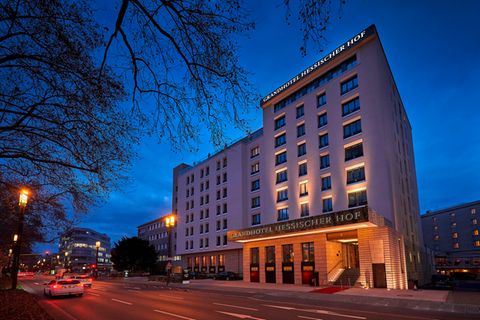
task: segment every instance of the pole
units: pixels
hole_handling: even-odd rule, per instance
[[[98,260],[99,250],[99,246],[97,246],[96,249],[96,257],[95,272],[95,278],[98,278]]]
[[[13,258],[12,266],[11,271],[12,281],[12,285],[11,289],[16,289],[17,285],[17,281],[20,255],[21,244],[23,236],[23,229],[24,219],[25,209],[25,205],[21,205],[23,206],[20,206],[20,213],[18,229],[17,233],[18,237],[17,241],[14,247]]]

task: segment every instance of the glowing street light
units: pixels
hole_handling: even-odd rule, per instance
[[[101,242],[100,241],[96,241],[95,245],[96,249],[96,255],[95,272],[95,276],[97,279],[98,275],[98,261],[99,249],[101,245]]]
[[[22,238],[25,210],[28,202],[29,190],[24,188],[20,190],[19,198],[19,202],[20,214],[17,234],[15,234],[14,239],[14,246],[12,267],[11,271],[12,277],[12,289],[16,289],[20,255],[21,243]]]

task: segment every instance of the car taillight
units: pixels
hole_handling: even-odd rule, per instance
[[[55,289],[57,288],[57,285],[53,285],[52,288]]]
[[[81,284],[77,284],[77,286],[81,287],[85,286],[84,285],[80,283]]]
[[[93,282],[93,278],[89,278],[89,281]]]

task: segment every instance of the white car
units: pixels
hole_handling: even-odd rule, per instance
[[[84,287],[82,283],[78,280],[72,279],[57,279],[51,281],[47,283],[44,289],[44,294],[51,297],[56,296],[69,295],[73,295],[82,296],[84,292]]]
[[[84,286],[85,287],[92,287],[93,281],[93,277],[85,274],[81,275],[71,275],[67,277],[70,279],[74,279],[80,281]]]

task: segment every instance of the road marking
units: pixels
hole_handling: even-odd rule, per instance
[[[95,293],[91,292],[87,292],[89,295],[100,296],[100,294]]]
[[[132,305],[132,303],[121,300],[116,299],[112,298],[111,300],[117,302],[128,305]]]
[[[39,283],[35,282],[33,283],[36,285],[41,285]]]
[[[186,299],[182,297],[178,297],[173,295],[164,295],[156,293],[155,292],[155,296],[169,298],[167,299],[172,299],[183,300]]]
[[[168,312],[155,309],[155,310],[152,311],[156,312],[179,318],[187,320],[195,320],[195,319],[179,315],[171,313]]]
[[[305,316],[300,316],[300,315],[297,317],[305,319],[318,320],[322,320],[324,319],[318,318],[309,317]]]
[[[266,319],[254,317],[249,315],[233,313],[221,311],[215,311],[219,313],[220,313],[234,317],[242,319],[260,320],[266,320]]]
[[[299,311],[317,313],[331,315],[342,317],[352,318],[357,319],[368,319],[365,317],[352,315],[339,313],[331,311],[326,310],[312,309],[302,309],[291,307],[282,306],[274,305],[262,305],[265,306],[279,309],[288,310],[295,310]]]
[[[245,307],[241,306],[239,306],[227,304],[217,303],[215,302],[212,304],[216,305],[230,307],[242,309],[254,311],[258,311],[258,309]]]

